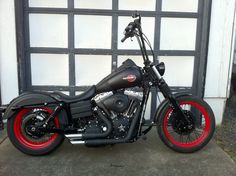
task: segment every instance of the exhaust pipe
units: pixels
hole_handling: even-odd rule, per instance
[[[103,133],[86,133],[82,135],[82,139],[91,139],[104,138],[108,136],[112,131],[112,125],[109,119],[107,119],[105,115],[98,109],[97,114],[98,112],[98,116],[104,121],[107,126],[107,130]]]
[[[123,139],[91,139],[83,141],[81,140],[71,140],[70,142],[73,144],[87,144],[92,146],[93,145],[104,145],[113,144],[122,143],[131,142],[130,140],[132,137],[135,127],[139,120],[139,118],[141,107],[139,106],[132,122],[129,130],[127,136]]]
[[[80,134],[82,133],[78,134],[65,134],[65,138],[66,136],[70,141],[73,144],[82,144],[78,142],[83,140],[90,139],[95,139],[104,138],[108,136],[112,131],[112,125],[110,121],[106,117],[99,109],[97,112],[99,117],[104,121],[107,126],[107,130],[105,132],[101,133],[88,133]]]
[[[66,134],[65,136],[71,140],[78,139],[82,139],[82,134]]]
[[[123,139],[99,139],[89,140],[85,140],[85,144],[92,145],[105,145],[112,144],[123,143],[130,142],[131,139],[134,131],[135,127],[139,120],[140,110],[141,110],[141,106],[139,106],[132,122],[129,130],[127,136]]]
[[[70,141],[71,144],[85,144],[85,141]]]

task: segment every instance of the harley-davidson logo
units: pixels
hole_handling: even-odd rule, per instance
[[[128,75],[127,77],[123,77],[123,80],[127,80],[129,82],[134,82],[136,80],[136,76],[134,75]]]

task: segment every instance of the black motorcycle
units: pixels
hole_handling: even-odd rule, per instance
[[[144,67],[142,68],[136,65],[132,60],[128,59],[119,67],[96,85],[91,86],[88,90],[81,94],[73,97],[57,92],[50,93],[44,92],[38,92],[24,93],[12,100],[5,110],[4,117],[7,121],[7,129],[9,138],[16,148],[27,154],[34,155],[44,155],[50,153],[62,144],[63,140],[66,138],[73,144],[84,144],[89,146],[93,146],[134,142],[147,134],[155,124],[161,139],[167,146],[176,151],[186,153],[197,151],[203,147],[209,142],[213,135],[215,127],[215,120],[214,115],[210,107],[206,102],[199,98],[188,94],[173,94],[165,81],[162,77],[165,71],[165,65],[156,61],[151,62],[147,53],[146,44],[152,49],[146,36],[143,34],[141,26],[141,16],[137,12],[133,15],[134,21],[128,24],[125,30],[122,42],[131,37],[136,37],[139,44],[144,62]],[[161,103],[157,109],[154,117],[151,117],[151,122],[149,126],[144,126],[145,122],[144,115],[151,87],[158,88],[165,98]]]

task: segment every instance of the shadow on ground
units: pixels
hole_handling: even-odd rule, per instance
[[[193,176],[197,175],[212,176],[210,175],[219,176],[233,176],[236,172],[236,165],[225,152],[212,141],[201,151],[191,154],[182,154],[174,152],[166,147],[160,140],[154,130],[148,135],[148,139],[145,141],[141,140],[135,143],[129,144],[122,144],[111,146],[107,146],[99,148],[90,148],[79,145],[72,145],[65,141],[63,145],[56,151],[48,156],[38,157],[34,157],[23,154],[14,148],[7,138],[0,146],[0,175],[28,176],[37,175],[50,176],[55,175],[60,176],[83,175],[90,176],[120,175],[125,176],[127,175],[144,176],[148,175],[175,176],[179,175],[184,176]]]

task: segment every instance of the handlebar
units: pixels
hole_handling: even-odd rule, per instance
[[[140,26],[141,22],[141,16],[136,10],[134,14],[132,14],[132,15],[133,18],[137,18],[138,16],[138,19],[135,19],[134,22],[130,22],[126,28],[125,27],[124,35],[125,35],[121,40],[122,44],[127,38],[132,37],[135,35],[135,29]]]
[[[134,35],[134,31],[136,27],[136,24],[134,22],[130,22],[126,28],[125,27],[124,35],[125,35],[121,41],[122,42],[124,42],[127,38],[135,36]]]
[[[125,35],[121,40],[122,43],[129,37]]]
[[[133,18],[137,18],[132,22],[131,21],[125,29],[124,34],[125,35],[121,40],[122,44],[127,38],[131,37],[136,36],[137,39],[139,44],[144,61],[145,66],[150,64],[150,61],[147,52],[145,44],[145,40],[146,41],[143,36],[141,25],[141,15],[136,11],[132,16]],[[154,54],[153,57],[154,59]]]
[[[132,37],[135,35],[135,29],[137,28],[137,24],[134,22],[130,22],[126,28],[125,27],[124,35],[125,35],[121,41],[122,42],[124,42],[127,38]]]

